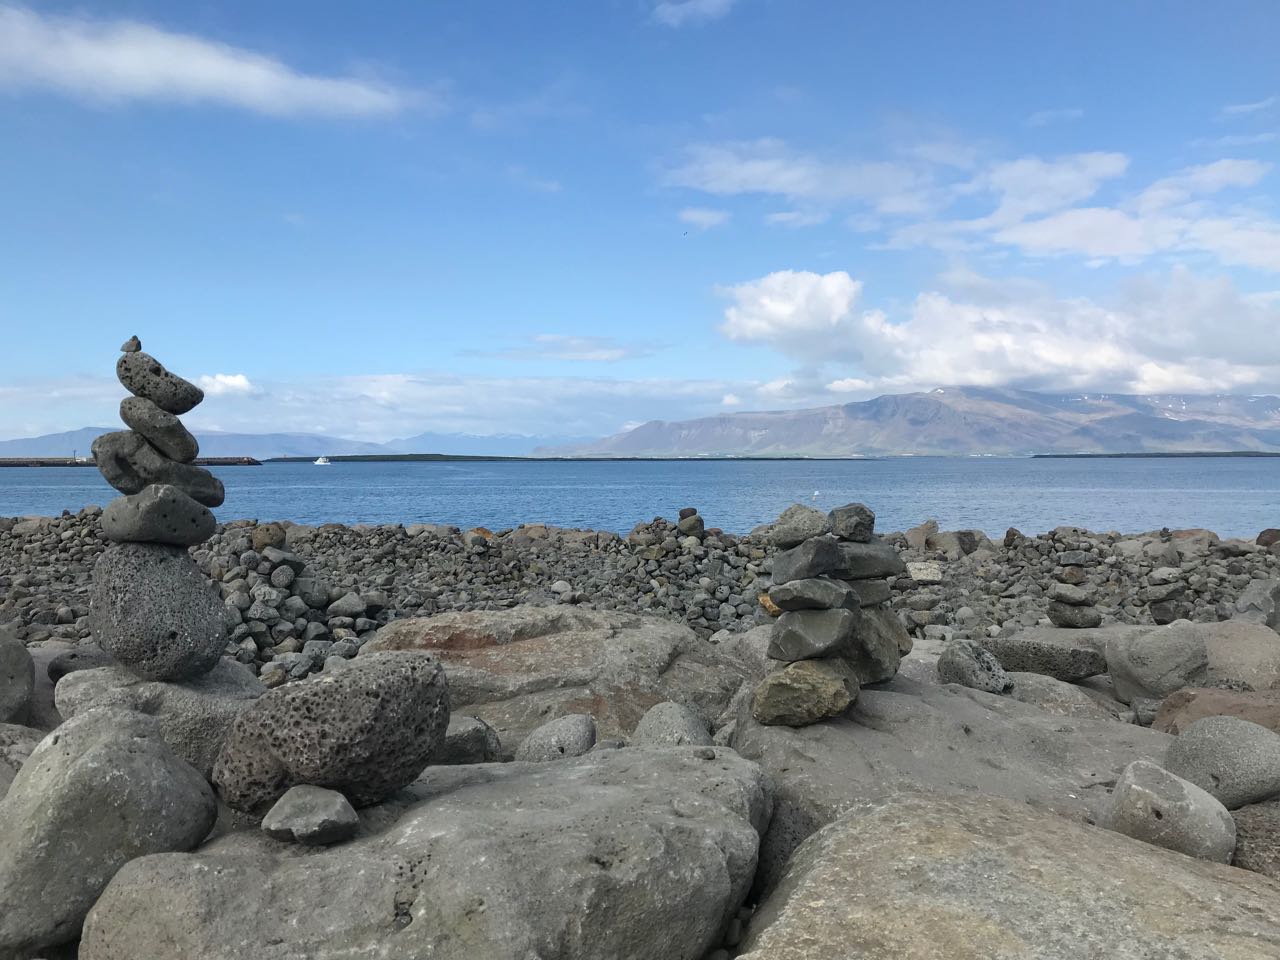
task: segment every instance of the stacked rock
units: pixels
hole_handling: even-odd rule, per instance
[[[1061,553],[1055,579],[1048,591],[1050,601],[1047,612],[1050,621],[1056,626],[1066,628],[1090,628],[1099,626],[1103,620],[1095,605],[1096,595],[1088,585],[1089,578],[1086,568],[1098,564],[1097,557],[1085,550],[1072,550]]]
[[[137,336],[124,343],[116,375],[132,396],[120,402],[121,419],[132,429],[101,435],[92,446],[97,467],[110,484],[125,495],[111,502],[102,513],[101,527],[110,544],[95,563],[88,621],[95,641],[118,661],[145,680],[182,680],[204,675],[216,665],[225,647],[226,615],[220,599],[186,549],[207,539],[214,533],[215,521],[209,508],[223,504],[224,487],[210,472],[193,464],[199,445],[178,418],[203,400],[201,389],[166,370],[157,360],[142,351]]]
[[[815,509],[798,505],[785,512],[769,535],[780,551],[773,559],[773,584],[762,602],[778,614],[766,655],[784,665],[772,671],[756,688],[752,711],[758,723],[800,726],[840,714],[856,699],[860,685],[886,680],[895,675],[901,658],[912,649],[909,635],[889,606],[889,577],[901,575],[905,568],[895,547],[874,538],[874,513],[862,504],[849,504],[824,515]]]

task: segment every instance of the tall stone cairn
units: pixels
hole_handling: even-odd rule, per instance
[[[133,395],[120,402],[120,417],[130,429],[104,434],[91,445],[97,467],[109,483],[123,494],[104,509],[100,523],[110,544],[95,564],[90,606],[90,629],[96,642],[137,675],[150,680],[189,680],[213,669],[225,648],[227,627],[224,605],[187,550],[213,535],[216,522],[209,508],[223,504],[224,486],[210,472],[193,464],[199,443],[178,418],[204,400],[201,389],[174,374],[142,350],[137,336],[124,343],[116,369],[120,382]]]
[[[760,601],[776,618],[767,655],[780,664],[756,687],[752,713],[759,723],[800,726],[841,714],[855,701],[861,685],[893,678],[903,655],[911,651],[911,639],[889,605],[891,577],[903,575],[905,567],[895,547],[874,537],[875,514],[863,504],[849,504],[824,515],[810,507],[798,505],[785,512],[771,532],[771,540],[781,550],[773,558],[773,585]]]

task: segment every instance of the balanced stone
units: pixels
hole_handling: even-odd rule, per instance
[[[436,658],[423,652],[382,652],[352,661],[345,668],[270,690],[238,714],[215,762],[212,778],[225,802],[235,810],[250,811],[275,801],[294,785],[305,783],[341,791],[358,807],[382,801],[417,778],[445,735],[449,717],[448,689],[443,669]]]
[[[188,412],[203,400],[204,395],[202,390],[184,379],[170,372],[157,359],[140,350],[123,353],[117,363],[117,376],[122,385],[132,394],[152,401],[163,410],[176,415]]]
[[[1231,815],[1219,801],[1202,789],[1146,760],[1137,760],[1125,768],[1099,821],[1099,825],[1134,838],[1193,857],[1224,863],[1230,862],[1236,843],[1236,827]]]
[[[216,664],[225,644],[227,610],[186,549],[161,544],[119,543],[108,546],[95,564],[90,609],[90,628],[97,644],[141,677],[157,680],[187,679],[204,673]]]
[[[875,579],[902,575],[907,569],[898,552],[892,545],[882,541],[865,542],[842,542],[837,546],[841,559],[839,576],[843,579],[852,580]]]
[[[139,338],[135,334],[122,344],[120,350],[125,353],[135,353],[141,350],[141,343]]]
[[[869,607],[890,601],[891,591],[888,581],[883,579],[871,579],[867,580],[842,581],[854,592],[861,607]]]
[[[829,515],[831,530],[843,540],[866,543],[871,541],[874,533],[875,515],[869,508],[859,502],[833,509]]]
[[[835,539],[825,537],[810,538],[790,549],[777,553],[773,559],[772,574],[775,585],[797,580],[808,579],[835,572],[840,569],[843,563],[840,547]]]
[[[769,529],[769,540],[776,547],[784,549],[795,546],[809,539],[829,533],[831,528],[828,516],[812,507],[801,504],[795,504],[786,509]]]
[[[796,661],[770,673],[755,688],[751,705],[752,715],[758,723],[769,725],[804,726],[842,714],[857,699],[859,684],[848,664],[839,658]]]
[[[1059,582],[1054,582],[1049,586],[1048,595],[1050,600],[1069,605],[1079,606],[1094,604],[1094,592],[1075,585]]]
[[[192,546],[203,542],[213,535],[216,528],[215,518],[208,508],[198,503],[175,486],[164,484],[151,484],[136,494],[115,499],[102,511],[101,522],[104,535],[114,542],[145,542],[184,546]]]
[[[141,397],[128,397],[121,401],[119,413],[121,420],[169,458],[181,463],[188,463],[195,459],[199,452],[198,442],[175,415],[163,410],[152,401]]]
[[[178,487],[194,499],[210,507],[219,507],[225,499],[224,485],[206,469],[192,465],[178,463],[166,457],[139,434],[132,431],[118,431],[101,435],[93,441],[92,448],[96,464],[104,477],[114,488],[125,494],[134,494],[151,484],[168,484]]]
[[[860,610],[856,607],[821,610],[802,610],[783,613],[775,623],[767,654],[772,659],[791,662],[837,655],[846,649],[855,636],[860,620]]]
[[[769,590],[769,598],[780,610],[787,611],[818,609],[855,608],[861,605],[859,596],[850,586],[842,582],[823,578],[810,578],[777,585]]]

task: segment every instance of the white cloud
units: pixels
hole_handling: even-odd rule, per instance
[[[438,96],[412,92],[372,79],[302,73],[267,55],[192,35],[170,32],[136,21],[53,16],[14,6],[0,6],[0,88],[52,90],[91,102],[144,101],[219,103],[271,115],[315,115],[360,116],[393,114],[416,104],[424,108],[440,107]]]
[[[779,225],[798,228],[802,227],[818,225],[827,221],[830,215],[825,212],[817,211],[790,210],[776,212],[766,215],[765,222],[771,225]]]
[[[1226,148],[1258,145],[1273,142],[1280,138],[1280,134],[1275,131],[1244,135],[1228,135],[1215,138],[1198,138],[1192,141],[1192,147]]]
[[[1032,215],[1049,212],[1091,198],[1105,181],[1123,176],[1127,169],[1130,159],[1121,153],[1093,152],[1063,156],[1049,161],[1030,156],[994,165],[971,185],[971,189],[993,192],[1000,197],[999,207],[988,219],[993,223],[1011,223]]]
[[[1266,111],[1280,103],[1280,99],[1275,96],[1271,96],[1258,101],[1229,105],[1223,107],[1220,113],[1221,118],[1228,118],[1248,115]]]
[[[719,292],[733,301],[726,309],[720,331],[731,340],[767,344],[794,358],[822,360],[839,349],[841,339],[851,332],[849,326],[862,285],[843,270],[821,275],[812,272],[784,270],[772,273],[760,279],[722,288]]]
[[[731,407],[740,406],[742,402],[741,398],[737,395],[733,393],[726,393],[721,400],[721,405],[725,407]]]
[[[1151,212],[1184,203],[1196,196],[1211,195],[1227,188],[1254,186],[1272,169],[1270,164],[1252,160],[1223,159],[1208,164],[1186,168],[1171,176],[1158,180],[1140,194],[1133,203],[1141,212]]]
[[[694,207],[680,210],[677,216],[681,222],[701,230],[705,230],[728,223],[731,215],[728,211],[708,208]]]
[[[228,374],[219,373],[211,375],[203,375],[197,378],[197,383],[207,396],[244,395],[254,395],[262,392],[243,374]]]
[[[654,6],[653,14],[654,18],[665,25],[678,28],[687,24],[706,22],[718,19],[728,14],[737,0],[662,0]]]
[[[1086,111],[1080,108],[1045,109],[1032,113],[1027,119],[1027,125],[1034,127],[1041,127],[1054,123],[1075,121],[1081,119]]]

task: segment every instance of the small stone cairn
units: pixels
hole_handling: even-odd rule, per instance
[[[1064,628],[1090,628],[1100,626],[1102,618],[1095,605],[1096,595],[1090,587],[1087,568],[1098,564],[1098,558],[1087,550],[1068,550],[1059,555],[1059,566],[1055,573],[1055,580],[1049,587],[1048,594],[1050,601],[1047,611],[1050,621],[1056,626]]]
[[[839,715],[855,701],[861,685],[886,680],[896,674],[901,657],[911,650],[911,638],[888,605],[890,594],[889,577],[900,576],[906,569],[895,547],[874,537],[875,514],[863,504],[851,504],[825,513],[799,504],[788,509],[770,531],[770,539],[780,550],[773,559],[773,585],[760,599],[765,610],[776,617],[767,655],[779,664],[756,686],[752,714],[759,723],[801,726]]]
[[[223,504],[224,486],[210,472],[193,464],[199,443],[178,418],[204,400],[201,389],[174,374],[142,350],[137,336],[124,343],[116,369],[119,380],[132,395],[120,403],[120,418],[132,429],[104,434],[91,445],[97,467],[110,484],[124,495],[111,502],[101,515],[103,533],[111,542],[95,564],[89,614],[91,631],[96,643],[134,673],[148,680],[188,680],[204,675],[216,665],[224,650],[227,626],[223,603],[187,550],[211,537],[217,524],[209,508]]]

